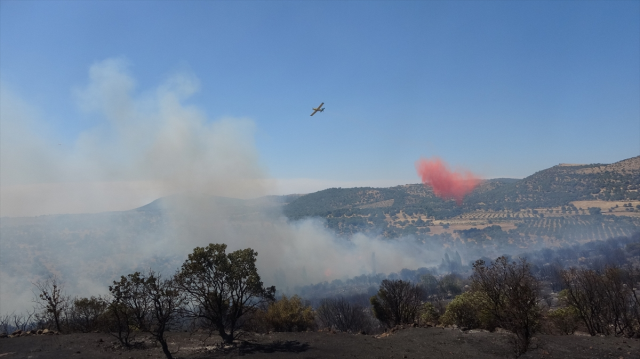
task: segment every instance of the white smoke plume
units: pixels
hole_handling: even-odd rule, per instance
[[[267,175],[253,140],[255,125],[251,119],[227,118],[211,121],[197,108],[188,104],[188,98],[198,90],[198,80],[192,75],[183,73],[175,75],[153,90],[139,92],[124,59],[108,59],[90,66],[88,84],[74,90],[82,116],[93,125],[90,130],[81,133],[73,143],[62,146],[47,125],[46,116],[35,111],[5,86],[1,86],[0,215],[2,219],[0,247],[27,256],[27,252],[21,252],[6,224],[8,217],[128,210],[148,203],[162,196],[181,194],[177,199],[161,202],[173,221],[166,232],[121,234],[117,249],[105,248],[110,257],[101,258],[91,236],[84,237],[85,242],[60,258],[40,251],[44,242],[33,241],[29,248],[44,258],[46,270],[29,268],[30,258],[25,258],[25,268],[19,269],[0,262],[0,313],[25,309],[24,299],[31,283],[47,273],[60,273],[71,294],[86,295],[104,294],[109,282],[96,282],[94,274],[113,272],[112,280],[129,273],[137,266],[165,256],[176,256],[184,260],[195,246],[205,246],[209,243],[227,243],[229,251],[250,247],[258,251],[258,269],[266,285],[275,285],[280,289],[373,272],[372,253],[376,255],[376,271],[385,273],[432,264],[439,256],[419,250],[409,241],[383,241],[357,235],[348,240],[338,238],[317,219],[291,223],[278,213],[260,206],[247,213],[228,213],[225,206],[202,204],[207,195],[235,198],[256,198],[270,193],[274,183]],[[100,258],[88,269],[82,259]],[[93,292],[103,287],[103,293]]]

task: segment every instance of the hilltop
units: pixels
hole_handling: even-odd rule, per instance
[[[386,208],[408,210],[419,209],[427,215],[442,218],[450,218],[465,212],[482,209],[489,210],[515,210],[533,208],[567,206],[573,201],[601,200],[606,201],[640,201],[640,156],[632,158],[608,165],[598,164],[584,165],[562,164],[537,172],[523,179],[491,179],[483,181],[464,201],[463,205],[458,208],[453,200],[446,201],[435,197],[431,189],[419,184],[411,184],[387,188],[362,187],[358,188],[332,188],[302,196],[294,200],[284,207],[284,213],[290,218],[296,219],[308,216],[324,216],[335,210]]]

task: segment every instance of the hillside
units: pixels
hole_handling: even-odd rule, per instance
[[[454,200],[444,201],[434,196],[432,191],[420,184],[413,184],[388,188],[333,188],[305,195],[284,206],[284,212],[289,218],[296,219],[308,216],[325,216],[330,212],[339,210],[380,208],[401,209],[405,211],[418,210],[427,215],[442,218],[449,218],[471,210],[483,209],[492,210],[516,210],[530,208],[567,206],[573,201],[599,200],[610,201],[635,201],[640,199],[640,155],[614,164],[571,165],[561,164],[538,172],[521,180],[513,179],[494,179],[486,180],[472,193],[467,197],[461,207],[455,206]]]
[[[445,241],[476,245],[486,241],[493,246],[498,243],[526,247],[534,243],[560,245],[567,241],[579,241],[598,240],[635,233],[640,227],[640,156],[610,164],[577,165],[561,164],[535,173],[523,179],[487,179],[458,206],[451,200],[443,200],[435,196],[432,191],[421,184],[412,184],[387,188],[333,188],[299,197],[283,207],[284,215],[293,220],[309,217],[323,217],[326,221],[326,226],[343,235],[366,233],[392,238],[410,234],[424,240],[434,236],[443,237]]]
[[[634,201],[640,199],[640,156],[632,158],[608,165],[597,164],[585,165],[576,165],[562,164],[543,170],[523,179],[490,191],[472,193],[466,202],[467,208],[502,209],[516,209],[565,206],[574,201],[600,200],[607,201]]]

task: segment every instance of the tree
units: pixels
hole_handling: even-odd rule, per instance
[[[370,299],[375,317],[388,327],[391,327],[396,325],[413,323],[418,316],[423,295],[421,288],[409,282],[400,280],[383,280],[377,294]]]
[[[486,299],[486,308],[495,319],[497,325],[515,334],[515,350],[517,355],[524,353],[528,348],[531,337],[536,330],[541,313],[538,305],[540,288],[540,282],[531,274],[530,266],[523,258],[517,262],[509,262],[506,257],[499,257],[489,266],[482,260],[477,260],[473,266],[473,273],[470,278],[472,282],[472,291],[482,292]]]
[[[481,328],[491,330],[495,329],[495,325],[493,316],[489,310],[488,300],[484,292],[474,291],[463,293],[457,296],[447,305],[445,313],[440,318],[441,323],[445,325],[456,325],[461,328],[470,329]]]
[[[175,327],[179,318],[179,312],[184,302],[184,297],[175,285],[174,279],[164,279],[159,275],[150,271],[144,283],[144,293],[147,299],[150,303],[149,316],[146,321],[147,325],[147,330],[161,345],[163,352],[168,359],[172,359],[165,336],[165,332]]]
[[[601,209],[598,207],[589,207],[588,210],[590,215],[601,215]]]
[[[75,298],[69,314],[70,320],[70,326],[72,330],[87,333],[96,330],[103,329],[100,322],[103,317],[108,306],[108,301],[100,297],[96,297],[92,296],[91,298]]]
[[[640,298],[636,289],[640,280],[640,270],[633,267],[628,267],[624,269],[616,267],[607,267],[601,272],[593,270],[572,268],[563,272],[564,282],[567,288],[564,292],[567,304],[576,310],[591,335],[601,334],[633,337],[640,332]]]
[[[225,343],[231,343],[237,335],[236,331],[243,326],[242,317],[246,314],[255,312],[261,303],[274,300],[275,287],[264,288],[255,265],[257,252],[249,248],[226,254],[226,244],[210,244],[206,247],[196,247],[182,266],[181,270],[176,276],[178,288],[185,293],[187,300],[186,312],[212,330],[217,330]]]
[[[114,336],[125,346],[130,346],[136,331],[145,331],[148,327],[148,321],[151,305],[150,301],[145,292],[145,278],[139,271],[125,276],[121,276],[120,281],[114,281],[113,286],[109,286],[109,290],[113,298],[108,310],[110,318],[109,329],[110,333]]]
[[[64,317],[68,308],[69,301],[69,297],[63,293],[64,287],[54,275],[45,280],[33,283],[36,288],[36,303],[43,312],[44,319],[49,325],[53,324],[58,332],[62,332],[62,326]]]
[[[138,272],[121,277],[120,281],[109,287],[110,291],[114,298],[110,309],[116,321],[116,337],[125,345],[130,345],[132,328],[149,333],[161,345],[163,352],[168,359],[172,359],[165,336],[166,332],[174,327],[179,316],[179,310],[183,304],[184,298],[176,287],[173,279],[164,279],[158,274],[150,270],[146,276]]]
[[[366,313],[367,308],[357,303],[352,303],[342,296],[337,298],[328,298],[322,300],[316,312],[321,324],[325,327],[333,328],[340,331],[347,332],[370,332],[373,328],[372,318]]]

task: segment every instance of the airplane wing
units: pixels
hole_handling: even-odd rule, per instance
[[[314,109],[314,112],[309,116],[313,116],[316,112],[320,111],[318,109]]]
[[[319,110],[324,104],[324,102],[322,102],[318,107]]]

